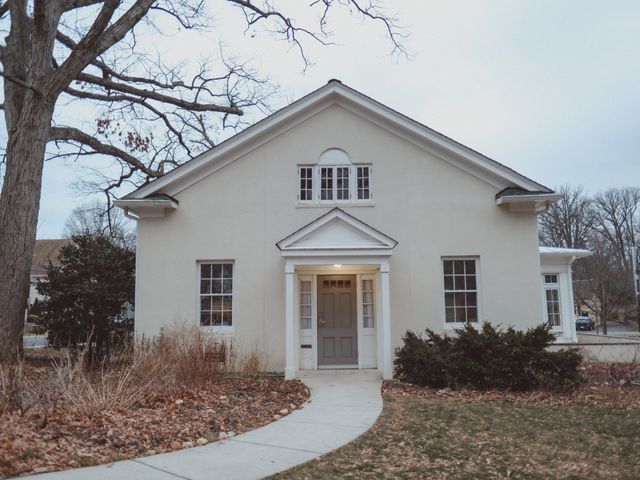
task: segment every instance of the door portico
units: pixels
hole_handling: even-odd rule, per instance
[[[328,367],[377,368],[383,378],[392,378],[389,276],[390,272],[389,259],[397,242],[343,211],[336,208],[277,243],[285,260],[284,270],[285,282],[285,378],[295,378],[300,370]],[[319,323],[319,315],[324,316],[324,305],[318,306],[318,283],[328,275],[348,275],[355,283],[355,319],[357,326],[353,343],[356,347],[354,359],[357,363],[350,365],[345,363],[333,365],[325,358],[324,345],[320,349],[317,341],[330,337]],[[342,342],[348,343],[349,334],[344,333]]]

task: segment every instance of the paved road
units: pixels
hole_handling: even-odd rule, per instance
[[[607,327],[608,325],[608,335],[622,335],[627,333],[634,332],[638,335],[638,327],[636,323],[631,323],[625,324],[613,321],[609,321]],[[578,333],[588,333],[592,334],[603,335],[601,326],[592,331],[578,331]]]
[[[23,337],[23,344],[24,348],[41,348],[47,346],[46,335],[27,335]]]

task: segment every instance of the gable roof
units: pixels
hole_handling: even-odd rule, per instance
[[[552,190],[534,181],[506,166],[404,115],[345,85],[338,80],[330,80],[327,84],[274,113],[157,179],[126,195],[124,199],[140,199],[159,194],[174,195],[298,124],[333,105],[339,105],[454,165],[499,189],[516,188],[526,191],[552,193]]]
[[[275,244],[282,252],[283,256],[308,255],[333,255],[340,253],[358,254],[356,252],[379,255],[391,255],[393,248],[397,245],[397,241],[372,227],[337,207],[336,207],[279,241]]]
[[[66,245],[72,242],[70,239],[44,239],[35,241],[31,266],[31,274],[34,275],[44,274],[48,265],[49,259],[55,266],[58,262],[58,255],[61,248]]]

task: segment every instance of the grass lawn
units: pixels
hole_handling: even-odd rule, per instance
[[[355,441],[340,449],[275,477],[280,479],[381,478],[476,479],[487,478],[640,479],[640,388],[587,387],[577,394],[555,396],[541,392],[525,395],[425,389],[400,384],[386,383],[384,389],[384,412],[371,430]],[[611,389],[619,392],[611,396]]]

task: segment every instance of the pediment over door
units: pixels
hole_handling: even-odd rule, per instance
[[[392,254],[393,248],[397,245],[397,241],[338,208],[335,208],[281,240],[276,244],[284,256],[362,255],[372,255],[388,256]]]

